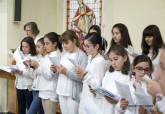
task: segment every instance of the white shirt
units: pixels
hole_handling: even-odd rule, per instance
[[[94,113],[100,113],[101,110],[99,108],[101,108],[101,97],[96,95],[96,97],[94,97],[92,93],[91,93],[89,89],[89,85],[94,86],[92,85],[97,86],[101,86],[101,83],[107,69],[106,70],[107,66],[106,62],[104,58],[104,57],[99,54],[97,55],[92,59],[91,56],[88,56],[88,64],[86,68],[87,74],[84,78],[83,85],[82,93],[80,98],[80,102],[79,113],[89,114],[89,111]],[[98,108],[99,110],[96,112],[96,111],[93,107],[93,111],[89,106],[88,108],[88,104],[95,104],[95,108]],[[88,99],[90,100],[85,100]]]
[[[36,45],[37,43],[37,41],[44,36],[40,34],[39,34],[35,37],[34,42]]]
[[[43,99],[50,99],[52,101],[57,101],[56,86],[57,86],[58,74],[54,73],[50,70],[50,66],[53,64],[50,60],[49,57],[51,54],[51,57],[59,56],[60,58],[60,51],[58,50],[53,52],[52,52],[48,54],[44,57],[41,59],[40,60],[39,67],[36,69],[35,74],[36,74],[38,78],[37,77],[36,87],[38,88],[39,92],[39,97]]]
[[[163,96],[161,100],[157,102],[156,103],[157,106],[159,111],[163,113],[164,114],[165,114],[165,106],[164,108],[165,102],[165,96]]]
[[[107,90],[118,96],[120,96],[116,87],[115,81],[119,81],[117,82],[128,84],[129,80],[129,76],[121,73],[121,71],[117,71],[111,72],[107,71],[102,81],[102,87]],[[114,105],[110,103],[104,98],[103,99],[103,109],[102,109],[104,114],[115,114],[115,105]]]
[[[153,54],[152,56],[152,50],[150,50],[148,56],[152,61],[153,66],[154,70],[155,70],[155,69],[159,63],[160,50],[162,49],[159,49],[159,52],[155,59],[152,59]],[[155,79],[155,77],[156,76],[152,75],[152,79]]]
[[[146,85],[147,87],[147,85],[145,81],[139,81],[138,83],[136,82],[138,85],[135,90],[135,87],[133,85],[135,82],[135,80],[129,80],[128,86],[129,85],[132,98],[135,105],[142,105],[138,103],[138,101],[139,97],[138,100],[135,94],[136,93],[140,93],[146,95],[147,98],[150,99],[151,103],[152,101],[153,100],[151,95],[149,93],[148,95],[147,89]],[[121,110],[122,110],[121,108],[120,111],[118,111],[119,112],[124,112],[124,114],[139,114],[139,106],[133,107],[129,107],[129,105],[125,111],[122,111]],[[153,108],[148,105],[152,105],[153,104],[148,104],[147,108],[146,106],[145,108],[148,110],[148,114],[150,114],[150,109]]]
[[[25,60],[34,59],[35,57],[36,56],[32,57],[30,54],[26,55],[23,54],[22,58],[23,57],[21,60],[17,61],[16,65],[21,72],[22,70],[23,74],[22,75],[16,74],[16,78],[15,83],[17,89],[31,89],[31,88],[33,81],[33,77],[32,79],[33,75],[27,71],[29,71],[29,67],[28,69],[23,63]]]
[[[88,95],[93,96],[89,90],[88,84],[89,85],[101,86],[101,83],[106,71],[107,65],[106,66],[106,62],[103,57],[103,55],[102,57],[99,53],[97,56],[92,59],[90,55],[88,58],[88,64],[86,68],[86,72],[88,72],[86,76],[84,77],[83,86],[82,96],[86,95],[88,96],[90,96]]]
[[[41,86],[43,86],[42,82],[45,82],[41,80],[45,80],[43,77],[41,72],[39,71],[38,70],[38,69],[35,70],[31,71],[34,75],[35,75],[34,78],[32,88],[34,90],[43,90],[45,89]],[[38,55],[37,58],[38,63],[41,65],[41,63],[43,63],[46,56]],[[38,71],[38,72],[37,73],[37,71]],[[29,71],[29,72],[30,72],[30,71]]]
[[[72,92],[71,94],[72,90],[72,81],[74,80],[72,80],[63,74],[59,74],[59,76],[57,88],[57,92],[59,95],[66,96],[71,96]],[[70,62],[68,58],[73,59],[71,60],[75,60],[76,54],[76,52],[71,53],[67,52],[64,52],[64,53],[61,58],[60,63],[60,64],[64,66],[68,71],[74,68],[75,66]]]
[[[159,52],[155,59],[152,59],[153,54],[152,56],[152,50],[149,51],[148,58],[149,56],[152,61],[154,67],[159,64],[159,58],[160,54],[160,50],[159,48]]]

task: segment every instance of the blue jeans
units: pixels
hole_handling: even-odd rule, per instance
[[[33,91],[33,100],[29,109],[27,113],[28,114],[44,114],[44,111],[42,106],[42,102],[41,98],[38,97],[39,93],[39,91]]]
[[[26,110],[28,110],[30,106],[33,99],[32,91],[30,91],[27,89],[23,90],[25,89],[16,89],[18,102],[18,114],[26,114]]]

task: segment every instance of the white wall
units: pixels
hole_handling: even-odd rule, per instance
[[[49,32],[55,31],[56,33],[57,23],[57,18],[56,20],[57,14],[56,6],[57,4],[57,0],[22,0],[22,10],[21,21],[18,23],[13,23],[13,18],[14,0],[8,0],[8,13],[9,17],[8,22],[8,49],[15,48],[19,45],[20,40],[25,36],[23,29],[24,24],[30,21],[34,21],[37,23],[40,30],[40,33],[43,35]]]
[[[2,64],[6,64],[7,58],[7,53],[6,55],[7,51],[7,1],[5,0],[1,0],[0,3],[0,67]],[[0,112],[5,111],[6,111],[7,103],[6,104],[7,94],[6,96],[7,92],[7,83],[6,79],[0,79]]]
[[[0,64],[7,64],[7,59],[8,55],[7,54],[8,50],[12,48],[16,48],[19,44],[20,40],[24,37],[23,25],[27,22],[32,21],[36,21],[42,34],[52,31],[54,31],[61,34],[65,29],[65,17],[66,3],[65,5],[66,0],[22,0],[22,20],[18,23],[13,23],[14,0],[0,0],[0,51],[2,56],[0,56]],[[142,32],[145,27],[150,24],[155,24],[159,26],[163,37],[165,38],[165,28],[164,24],[165,16],[165,0],[109,0],[103,0],[103,20],[102,33],[105,38],[110,42],[111,38],[111,30],[112,26],[116,23],[122,23],[126,24],[129,30],[132,41],[136,51],[140,51],[140,47]],[[5,81],[0,81],[0,87],[7,87]],[[0,101],[2,105],[1,99],[5,100],[6,99],[0,92]],[[6,106],[5,102],[3,106]],[[3,88],[2,89],[6,90]]]
[[[111,38],[111,29],[114,24],[118,23],[122,23],[126,24],[129,30],[131,38],[132,41],[136,51],[141,51],[140,45],[141,47],[142,32],[144,28],[150,24],[155,24],[159,26],[159,27],[165,42],[165,28],[164,24],[165,16],[165,0],[122,0],[103,0],[103,14],[105,18],[104,20],[103,18],[103,24],[104,22],[105,26],[103,33],[108,40],[109,42]]]

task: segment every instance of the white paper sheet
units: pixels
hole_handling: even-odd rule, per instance
[[[67,59],[74,65],[76,65],[76,63],[73,59],[69,58]]]
[[[56,55],[55,57],[49,57],[50,61],[55,65],[58,65],[59,63],[59,59]]]
[[[127,101],[128,99],[129,105],[134,105],[134,103],[131,95],[130,88],[128,84],[124,84],[120,82],[116,81],[115,80],[116,87],[118,91],[118,93],[119,93],[121,98],[125,98]]]
[[[116,95],[109,91],[108,91],[101,87],[98,87],[95,89],[96,93],[97,93],[103,96],[107,96],[117,101],[121,98],[120,97]]]
[[[152,106],[153,105],[152,101],[153,101],[151,96],[147,95],[144,91],[139,91],[134,93],[136,98],[136,105],[141,105],[148,106]]]
[[[2,70],[10,73],[11,71],[12,70],[8,67],[10,66],[1,66],[0,69]]]
[[[9,66],[1,66],[0,69],[9,73],[16,72],[14,71],[18,70],[18,67],[15,65],[11,65]]]

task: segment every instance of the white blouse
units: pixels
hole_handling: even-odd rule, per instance
[[[92,59],[90,55],[88,59],[88,64],[86,68],[87,73],[88,72],[86,76],[84,78],[83,85],[82,96],[87,96],[85,95],[90,96],[88,95],[93,96],[89,90],[88,84],[89,85],[93,86],[93,85],[97,86],[101,86],[101,83],[107,69],[107,65],[105,60],[99,53],[97,56]]]
[[[16,78],[15,83],[17,89],[27,89],[31,90],[31,87],[33,82],[33,78],[34,74],[33,76],[30,72],[28,72],[30,68],[26,67],[23,62],[26,60],[35,59],[36,59],[36,56],[31,56],[29,53],[28,55],[22,54],[22,59],[20,59],[20,60],[16,62],[16,65],[21,72],[22,70],[23,74],[22,75],[16,74]]]
[[[138,110],[139,112],[139,106],[138,105],[140,105],[138,102],[138,100],[135,94],[136,93],[138,93],[145,94],[147,98],[148,99],[152,102],[153,101],[152,97],[147,91],[147,86],[146,88],[147,85],[145,81],[142,81],[138,82],[138,86],[135,90],[134,84],[135,80],[129,80],[129,84],[128,84],[130,88],[131,95],[134,103],[134,104],[138,106],[131,107],[128,106],[126,110],[122,111],[122,109],[120,109],[120,111],[119,110],[117,111],[118,113],[116,114],[121,114],[119,112],[125,112],[123,113],[126,114],[139,114]],[[148,104],[148,106],[147,107],[143,106],[146,108],[148,112],[148,114],[152,113],[150,111],[151,108],[152,110],[152,106],[149,106],[153,104]]]
[[[116,86],[115,81],[117,81],[121,83],[128,84],[129,82],[129,76],[121,73],[121,71],[117,71],[111,72],[107,71],[102,81],[102,87],[107,90],[113,93],[118,96],[120,96],[120,95],[117,90]],[[103,103],[103,107],[102,111],[103,109],[103,114],[115,114],[116,110],[115,112],[115,105],[110,103],[104,98],[103,97],[102,105]]]
[[[90,55],[88,58],[88,64],[86,68],[87,73],[85,77],[84,78],[83,83],[83,87],[80,99],[79,112],[79,113],[86,114],[92,114],[88,112],[92,112],[95,113],[99,113],[101,114],[99,109],[100,107],[101,109],[101,97],[97,95],[96,96],[96,97],[91,93],[89,89],[89,85],[94,86],[101,86],[101,83],[107,69],[107,65],[105,60],[104,57],[99,54],[92,59]],[[92,106],[94,107],[92,108],[91,109],[88,105],[91,104],[96,104]],[[97,109],[98,111],[95,110]],[[89,100],[86,100],[87,99]]]
[[[50,69],[50,67],[53,63],[51,61],[49,57],[51,54],[51,57],[57,57],[57,55],[60,59],[60,51],[58,50],[53,52],[52,52],[48,54],[44,57],[40,59],[39,66],[35,71],[36,77],[37,75],[36,81],[34,86],[33,84],[33,89],[34,87],[37,88],[39,91],[39,97],[43,99],[50,99],[52,101],[57,101],[57,99],[56,88],[58,79],[58,75],[57,73],[53,73]]]
[[[72,80],[63,74],[59,74],[59,76],[57,88],[57,94],[65,96],[71,96],[72,92]],[[74,68],[75,66],[70,62],[68,58],[73,59],[71,60],[75,60],[76,54],[76,52],[72,53],[66,52],[62,55],[60,62],[60,64],[64,66],[68,71]]]
[[[149,56],[152,61],[154,67],[159,64],[159,60],[160,52],[161,49],[159,49],[159,52],[155,59],[152,59],[153,54],[152,56],[152,50],[149,51],[148,58]]]

